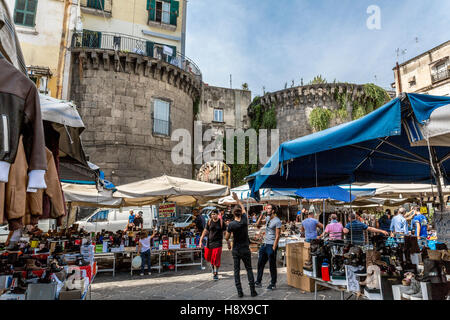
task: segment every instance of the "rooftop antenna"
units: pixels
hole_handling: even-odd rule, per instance
[[[232,74],[230,74],[230,89],[232,89]]]

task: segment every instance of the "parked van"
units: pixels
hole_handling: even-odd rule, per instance
[[[145,229],[149,229],[153,228],[153,221],[157,216],[156,206],[144,206],[142,207],[126,207],[119,209],[102,208],[97,210],[92,214],[85,218],[75,222],[81,228],[88,232],[99,232],[103,230],[114,232],[125,229],[128,222],[129,210],[133,209],[135,216],[140,211],[144,212],[142,216],[144,222],[142,227]]]

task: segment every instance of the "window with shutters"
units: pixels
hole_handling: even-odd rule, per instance
[[[214,122],[223,122],[223,109],[214,109]]]
[[[154,99],[153,118],[153,134],[156,134],[169,136],[170,132],[170,102],[159,99]]]
[[[16,0],[14,12],[14,21],[16,24],[31,27],[35,27],[35,19],[37,7],[38,0]]]
[[[157,22],[161,24],[177,26],[177,20],[179,8],[179,1],[169,0],[147,0],[147,9],[149,12],[149,22],[152,21]]]

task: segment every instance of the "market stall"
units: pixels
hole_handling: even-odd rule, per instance
[[[341,243],[322,239],[313,241],[309,248],[304,245],[305,264],[298,272],[303,276],[309,272],[310,280],[315,278],[333,285],[345,287],[349,291],[374,299],[441,300],[448,292],[448,276],[450,269],[447,244],[450,237],[448,230],[449,219],[445,209],[443,182],[449,182],[450,159],[449,154],[450,98],[416,94],[404,94],[367,115],[356,120],[291,141],[283,143],[263,168],[247,178],[252,190],[252,197],[259,199],[259,189],[264,188],[314,187],[351,183],[350,187],[355,183],[427,183],[435,185],[440,207],[434,223],[438,231],[437,235],[428,233],[426,237],[403,234],[394,234],[389,237],[372,237],[368,245],[355,245],[345,240]],[[365,286],[364,293],[360,289],[360,284]],[[326,260],[332,264],[322,264]]]

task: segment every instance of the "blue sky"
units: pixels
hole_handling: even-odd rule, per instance
[[[229,87],[231,73],[233,88],[240,88],[242,83],[247,82],[253,95],[261,95],[263,85],[270,92],[283,89],[286,81],[289,88],[293,79],[298,86],[302,77],[306,85],[318,73],[330,81],[336,80],[345,82],[360,83],[371,82],[388,89],[394,80],[393,68],[397,59],[396,48],[407,49],[406,54],[399,56],[399,62],[405,61],[450,39],[450,0],[286,0],[189,0],[188,5],[186,55],[195,61],[202,71],[204,81],[210,85]],[[378,5],[381,11],[381,30],[369,30],[365,24],[370,15],[366,12],[369,5]]]

